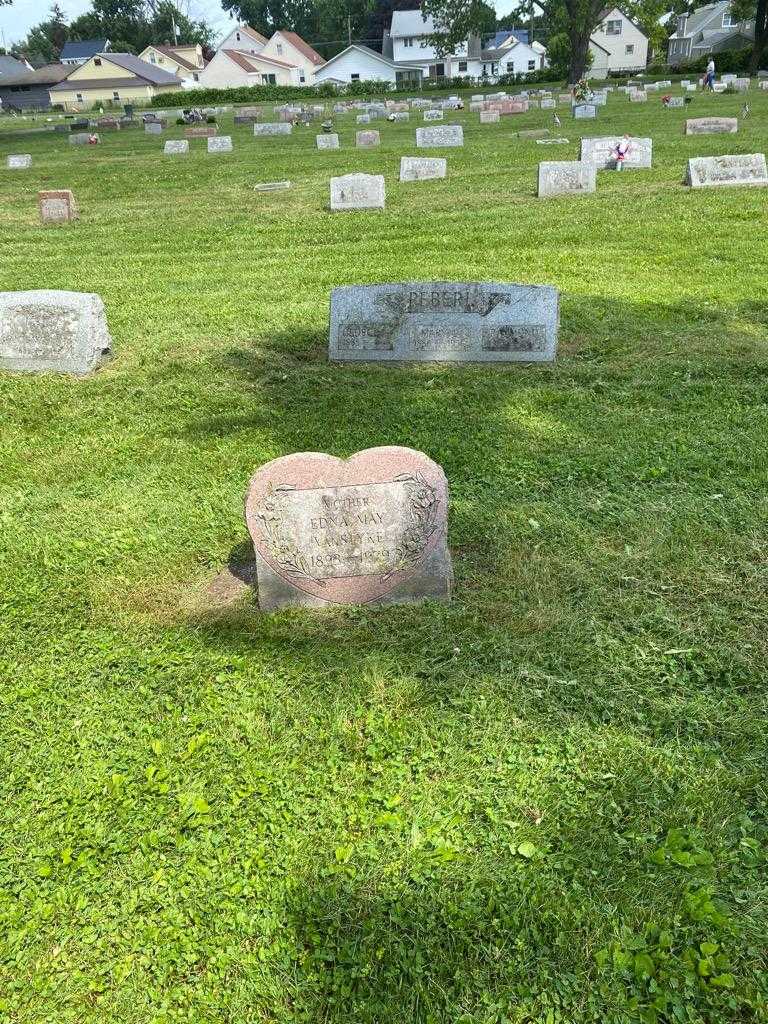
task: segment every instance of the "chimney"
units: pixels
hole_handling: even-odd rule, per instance
[[[683,13],[678,16],[677,21],[677,33],[679,37],[684,37],[686,34],[688,17],[688,13]]]

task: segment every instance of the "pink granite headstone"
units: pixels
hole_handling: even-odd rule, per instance
[[[345,461],[323,453],[296,453],[264,464],[250,481],[244,510],[256,557],[259,604],[263,611],[286,606],[324,607],[328,606],[410,602],[427,598],[448,600],[452,583],[451,560],[447,545],[448,486],[443,469],[425,455],[407,447],[389,446],[363,450]]]

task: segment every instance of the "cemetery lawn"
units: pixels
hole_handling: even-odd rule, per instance
[[[214,157],[195,139],[189,157],[163,157],[161,140],[138,131],[104,134],[99,148],[69,147],[66,137],[0,132],[0,288],[93,290],[105,299],[116,358],[90,378],[0,375],[0,646],[3,851],[0,857],[0,1020],[12,1022],[450,1024],[755,1023],[768,1021],[766,578],[768,322],[766,189],[686,190],[681,184],[688,156],[766,151],[768,95],[751,93],[752,116],[735,135],[683,137],[684,116],[737,115],[741,96],[696,97],[688,113],[612,97],[593,125],[560,113],[569,146],[538,146],[511,133],[551,123],[547,110],[481,127],[467,111],[445,120],[465,124],[465,148],[417,154],[449,157],[447,180],[400,185],[399,156],[415,154],[414,127],[381,123],[382,147],[355,152],[353,118],[340,119],[341,151],[315,152],[313,128],[261,141],[223,117],[236,151]],[[383,443],[416,447],[444,466],[451,487],[450,538],[457,579],[453,604],[261,615],[225,569],[249,560],[242,506],[249,475],[264,461],[302,449],[342,456]],[[328,296],[333,285],[413,279],[552,283],[562,290],[560,359],[552,368],[328,365]],[[536,161],[577,158],[579,133],[653,136],[654,169],[600,174],[594,197],[536,200]],[[328,177],[356,170],[386,174],[386,212],[329,214]],[[78,225],[42,229],[35,208],[38,188],[72,188],[82,210]],[[5,171],[7,153],[32,153],[31,171]],[[258,195],[253,184],[288,178],[290,191]]]

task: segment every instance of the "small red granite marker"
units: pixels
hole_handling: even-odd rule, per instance
[[[425,455],[407,447],[388,446],[364,450],[345,461],[322,453],[297,453],[269,462],[254,473],[247,492],[245,512],[256,555],[259,604],[264,611],[285,606],[317,607],[417,601],[427,598],[448,600],[453,578],[447,539],[448,486],[443,469]]]
[[[41,223],[65,223],[79,219],[79,213],[77,205],[71,190],[46,190],[38,192],[38,205]]]

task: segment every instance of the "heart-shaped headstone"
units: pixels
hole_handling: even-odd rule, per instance
[[[426,580],[422,593],[417,585],[420,572],[439,579],[446,597],[452,574],[446,544],[448,494],[446,477],[441,467],[420,452],[406,447],[388,446],[363,450],[345,461],[322,453],[297,453],[265,463],[251,479],[246,498],[246,519],[256,553],[261,608],[292,604],[361,604],[380,601],[409,589],[401,600],[438,595],[434,579]]]

